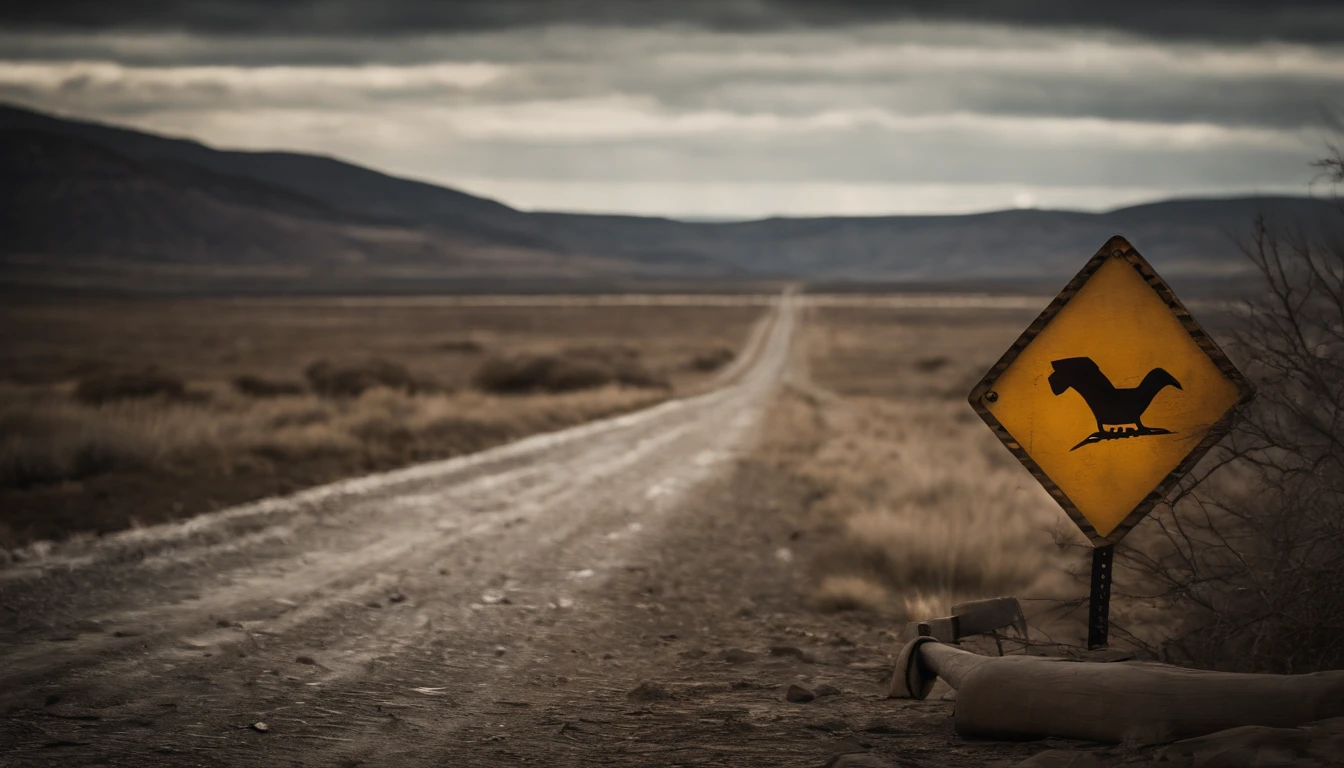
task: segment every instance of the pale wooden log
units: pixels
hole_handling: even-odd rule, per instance
[[[893,678],[891,695],[923,699],[937,674],[958,691],[954,721],[957,732],[964,736],[1006,739],[1057,737],[1111,743],[1163,743],[1245,725],[1291,727],[1344,714],[1344,671],[1289,676],[1211,672],[1145,662],[1093,663],[1031,657],[985,657],[921,638],[905,646]]]

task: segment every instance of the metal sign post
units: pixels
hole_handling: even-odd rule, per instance
[[[1094,547],[1089,614],[1089,647],[1105,646],[1109,632],[1108,608],[1115,546],[1229,430],[1234,408],[1251,397],[1251,386],[1160,277],[1123,237],[1115,236],[1102,247],[974,387],[969,404],[1085,534]]]
[[[1109,633],[1109,608],[1114,550],[1113,544],[1093,548],[1090,589],[1087,644],[1089,649],[1103,648],[1107,645]]]

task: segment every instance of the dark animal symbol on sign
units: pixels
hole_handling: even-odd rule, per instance
[[[1072,387],[1081,395],[1095,417],[1097,430],[1071,449],[1076,450],[1082,446],[1106,440],[1152,435],[1171,434],[1170,430],[1144,425],[1140,419],[1158,393],[1167,386],[1183,389],[1180,383],[1169,373],[1161,368],[1153,368],[1136,388],[1116,388],[1090,357],[1075,357],[1052,361],[1053,372],[1048,379],[1052,391],[1057,397]]]

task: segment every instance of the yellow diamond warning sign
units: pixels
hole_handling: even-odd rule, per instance
[[[1249,384],[1150,266],[1123,238],[1115,236],[1101,249],[975,387],[968,400],[976,411],[1097,546],[1118,542],[1227,431],[1233,407],[1251,396]]]

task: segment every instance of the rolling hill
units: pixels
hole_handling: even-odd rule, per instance
[[[566,290],[582,284],[645,281],[705,282],[793,279],[858,284],[884,283],[1061,282],[1106,238],[1118,232],[1135,242],[1178,287],[1222,285],[1250,272],[1235,243],[1258,214],[1307,230],[1329,226],[1340,214],[1333,200],[1284,197],[1166,201],[1100,213],[1016,209],[975,215],[793,218],[711,223],[628,216],[527,212],[460,191],[395,177],[332,158],[297,153],[222,151],[199,143],[0,105],[0,172],[6,180],[0,193],[0,286],[12,290],[57,289],[144,291],[430,291],[490,288]]]

